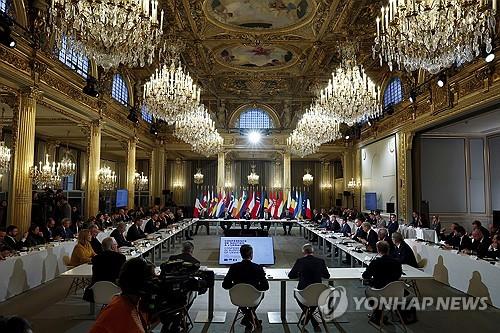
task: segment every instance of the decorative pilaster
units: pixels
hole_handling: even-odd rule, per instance
[[[137,136],[128,140],[127,157],[127,170],[126,185],[128,192],[128,208],[134,208],[135,188],[135,184],[134,179],[135,181],[136,165],[136,147],[138,140]]]
[[[413,143],[414,132],[399,132],[396,134],[397,146],[396,152],[397,156],[398,192],[398,218],[408,222],[411,215],[411,207],[408,206],[412,204],[412,186],[411,159],[412,141]]]
[[[11,174],[11,189],[9,195],[9,200],[10,214],[9,221],[18,226],[21,235],[27,231],[31,223],[32,199],[32,180],[30,177],[30,170],[34,163],[35,128],[36,110],[37,101],[41,95],[41,91],[33,87],[31,87],[20,93],[20,106],[14,109],[12,132],[13,136],[13,145],[12,149],[13,155],[13,162]]]
[[[219,154],[218,152],[218,158],[217,177],[217,189],[218,191],[222,191],[225,185],[225,154],[224,152],[220,152]]]
[[[102,120],[96,120],[91,123],[89,137],[87,153],[88,157],[88,174],[86,194],[86,200],[85,215],[86,217],[95,216],[99,210],[99,193],[98,172],[100,168],[101,142],[101,138]]]
[[[162,194],[163,189],[165,189],[165,180],[166,176],[165,174],[166,156],[165,151],[163,147],[163,141],[161,141],[156,143],[155,147],[152,152],[151,159],[151,179],[150,186],[152,199],[151,203],[154,203],[155,198],[160,198],[160,204],[163,205],[165,204],[165,200]]]
[[[283,194],[286,196],[291,189],[291,156],[289,152],[284,152],[283,157]]]

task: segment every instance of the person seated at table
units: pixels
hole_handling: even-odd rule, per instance
[[[103,309],[90,329],[89,333],[145,333],[145,326],[149,326],[154,322],[151,317],[141,306],[141,298],[147,287],[155,280],[154,266],[142,258],[132,258],[124,263],[119,274],[118,281],[118,285],[122,290],[121,294],[114,296],[109,304]]]
[[[412,216],[412,220],[409,225],[410,226],[415,228],[419,227],[419,228],[423,226],[421,217],[420,216],[417,211],[413,211]]]
[[[158,213],[154,213],[151,217],[146,223],[144,230],[145,233],[147,234],[151,234],[157,232],[159,229],[159,224],[158,217],[159,217]]]
[[[285,211],[285,215],[284,217],[285,221],[282,221],[282,226],[284,231],[284,235],[291,235],[291,231],[293,224],[293,222],[286,222],[292,220],[296,219],[294,217],[289,210],[287,210]]]
[[[366,233],[362,227],[362,223],[364,223],[364,218],[360,217],[361,218],[356,218],[354,224],[355,222],[355,228],[356,232],[355,233],[352,237],[352,239],[358,242],[360,242],[360,239],[366,239],[367,234]]]
[[[372,211],[365,217],[365,221],[368,222],[373,225],[376,224],[376,219],[374,211]]]
[[[262,231],[267,230],[268,233],[269,231],[271,226],[271,222],[262,222],[260,223],[261,229]],[[271,219],[271,215],[268,208],[264,208],[263,215],[264,220],[269,220]]]
[[[3,241],[4,245],[6,245],[15,250],[19,250],[23,247],[23,243],[21,241],[17,241],[16,238],[18,233],[18,229],[17,226],[13,225],[9,225],[6,230],[6,234]]]
[[[460,252],[464,251],[465,250],[470,250],[472,245],[472,241],[468,235],[464,227],[460,226],[456,227],[454,232],[455,236],[451,238],[449,242],[447,242],[448,245],[456,249]]]
[[[385,228],[379,228],[377,232],[378,237],[378,241],[385,241],[389,244],[390,248],[390,252],[388,253],[392,254],[394,249],[394,244],[392,240],[391,236],[389,236],[388,230]]]
[[[329,216],[327,214],[323,214],[322,218],[319,223],[318,228],[321,228],[329,230],[331,229],[331,222]]]
[[[81,229],[78,235],[78,241],[73,250],[70,261],[69,265],[72,266],[79,266],[79,265],[91,262],[92,257],[96,255],[92,248],[91,243],[91,237],[89,229]]]
[[[72,239],[74,238],[74,234],[70,227],[71,225],[71,220],[68,218],[64,218],[61,222],[60,226],[56,228],[54,232],[56,237],[57,236],[61,238],[59,239],[65,240]]]
[[[480,221],[476,220],[472,222],[472,229],[473,231],[479,229],[484,237],[488,239],[490,239],[490,234],[488,230],[488,229],[483,226],[482,225]],[[471,234],[472,236],[472,233]]]
[[[296,289],[303,290],[308,286],[315,283],[321,283],[323,279],[329,279],[330,275],[328,269],[324,260],[314,256],[314,247],[308,243],[302,246],[303,257],[296,260],[291,270],[289,271],[288,276],[291,279],[300,279]],[[305,326],[310,321],[316,332],[319,328],[319,324],[313,316],[308,316],[303,319]],[[302,310],[306,307],[296,298],[297,303]],[[316,308],[311,308],[309,313],[312,313]]]
[[[142,228],[143,221],[141,217],[136,217],[134,223],[128,228],[126,239],[131,242],[133,242],[137,240],[142,239],[146,237],[146,235],[142,229],[141,226]]]
[[[315,208],[314,210],[313,208],[312,221],[312,222],[316,223],[320,223],[320,222],[322,218],[323,217],[321,213],[319,213],[319,211]]]
[[[27,235],[23,238],[23,243],[25,247],[32,247],[40,245],[45,244],[45,238],[43,237],[43,233],[42,233],[37,225],[33,224],[29,227]]]
[[[179,207],[176,211],[175,218],[175,223],[181,222],[184,218],[183,210],[180,208]],[[189,229],[189,228],[185,230],[185,239],[188,240],[193,240],[192,236],[191,238],[191,233],[192,233]]]
[[[394,232],[391,237],[394,244],[393,252],[392,253],[392,257],[402,264],[406,264],[413,267],[418,268],[418,264],[417,263],[416,258],[411,248],[404,240],[403,236],[398,232]]]
[[[100,231],[96,225],[91,225],[89,228],[89,229],[91,236],[91,244],[92,248],[96,254],[98,254],[102,252],[103,250],[101,242],[97,239],[97,235],[98,235]]]
[[[490,239],[485,237],[480,229],[478,228],[479,229],[474,229],[472,232],[472,243],[470,249],[471,250],[465,250],[463,251],[464,253],[477,255],[480,259],[486,256],[490,245],[491,243]]]
[[[432,217],[432,221],[430,227],[430,229],[434,230],[436,233],[439,241],[441,238],[441,234],[442,230],[441,229],[441,225],[439,217],[439,215],[433,215]]]
[[[250,284],[260,291],[265,291],[269,289],[269,285],[263,268],[259,265],[252,262],[253,256],[253,249],[250,244],[245,244],[240,247],[240,254],[242,258],[242,261],[231,265],[222,283],[222,287],[227,290],[231,289],[234,286],[241,283]],[[245,315],[241,322],[241,324],[245,326],[249,329],[253,329],[251,318],[250,319],[251,314],[250,309],[243,309],[244,315]]]
[[[200,219],[196,222],[196,226],[195,230],[194,235],[197,235],[199,230],[200,226],[205,226],[207,234],[208,236],[209,234],[209,228],[210,230],[209,222],[203,218],[204,219]],[[206,213],[206,209],[202,209],[202,214],[200,215],[205,217]],[[225,231],[224,226],[223,228],[224,222],[223,220],[220,224],[222,229]]]
[[[47,242],[48,242],[59,239],[59,237],[55,235],[55,224],[56,224],[55,220],[51,217],[49,217],[47,221],[40,229],[46,241]]]
[[[500,258],[500,234],[495,234],[493,237],[492,242],[489,248],[486,256],[490,258]]]
[[[126,256],[119,252],[116,240],[112,237],[105,237],[102,242],[102,252],[91,258],[92,266],[92,276],[91,285],[99,281],[109,281],[115,283],[120,272],[121,268],[126,261]]]
[[[347,218],[343,217],[341,219],[341,226],[339,232],[340,233],[342,233],[344,237],[347,237],[351,235],[352,231],[350,226],[348,223],[348,222]]]
[[[367,251],[374,252],[376,251],[376,244],[378,240],[378,236],[376,232],[371,228],[371,224],[368,222],[363,222],[361,226],[366,235],[366,238],[359,238],[359,240],[358,241],[365,245]]]
[[[194,245],[193,243],[189,241],[185,241],[182,245],[182,253],[181,253],[177,255],[172,255],[169,257],[169,261],[177,260],[181,260],[185,262],[191,263],[194,265],[200,265],[200,261],[198,260],[192,255],[194,250]]]
[[[398,231],[399,227],[399,226],[396,215],[394,214],[390,214],[390,218],[389,222],[387,226],[388,234],[389,232],[389,238],[394,232]]]
[[[232,218],[230,213],[227,207],[225,207],[224,210],[224,216],[223,221],[220,222],[220,227],[223,229],[224,233],[228,230],[230,230],[232,226],[233,222],[229,220]],[[207,235],[208,233],[208,225],[207,227]]]
[[[117,243],[118,247],[119,248],[123,246],[130,247],[134,245],[129,241],[125,239],[124,234],[126,230],[126,224],[125,222],[121,222],[117,225],[116,229],[111,232],[110,237],[113,237]]]
[[[14,251],[13,249],[6,245],[0,244],[0,260],[5,260],[5,258],[12,256]]]
[[[334,216],[330,218],[331,223],[331,227],[330,231],[337,233],[340,231],[341,227],[340,223],[339,222],[337,217],[335,216]]]
[[[367,281],[369,286],[376,289],[384,288],[386,285],[394,281],[398,281],[401,277],[402,273],[402,264],[388,254],[390,249],[388,242],[383,241],[379,241],[376,245],[377,252],[380,256],[371,261],[362,276],[363,279]],[[375,309],[374,310],[370,317],[370,321],[377,325],[381,324],[380,323],[381,310]],[[373,297],[370,287],[365,290],[366,297]]]
[[[387,222],[386,221],[381,215],[379,210],[376,210],[375,213],[375,224],[377,228],[385,228],[387,226]]]
[[[247,208],[244,214],[242,214],[242,219],[244,219],[240,221],[240,225],[242,232],[244,229],[246,225],[246,229],[249,230],[251,226],[251,214],[250,209]]]

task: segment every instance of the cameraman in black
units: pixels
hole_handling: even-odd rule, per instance
[[[194,250],[194,245],[193,243],[189,241],[185,241],[182,245],[182,253],[177,255],[173,255],[169,257],[169,261],[178,260],[182,260],[182,261],[191,263],[194,265],[200,265],[200,261],[195,258],[192,254]]]
[[[145,333],[150,331],[149,329],[152,322],[152,316],[141,309],[141,301],[148,284],[152,283],[154,279],[154,266],[143,258],[138,257],[128,260],[122,267],[118,280],[118,284],[122,290],[121,294],[114,297],[111,302],[101,312],[89,333]]]

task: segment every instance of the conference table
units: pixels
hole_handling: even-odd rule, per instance
[[[59,276],[68,270],[64,262],[64,257],[71,256],[73,249],[76,244],[76,240],[67,240],[69,241],[54,242],[22,251],[16,255],[8,257],[4,260],[0,261],[0,302],[34,288]],[[152,251],[155,253],[157,248],[166,242],[168,249],[175,246],[175,236],[187,229],[192,227],[195,222],[190,219],[186,219],[173,226],[170,234],[164,232],[151,236],[154,239],[148,240],[141,240],[137,242],[137,248],[126,249],[126,254],[129,255],[133,253],[138,255]],[[107,237],[114,230],[111,228],[99,233]],[[161,248],[158,253],[161,259]],[[159,238],[165,238],[160,241]],[[152,255],[154,260],[155,254]]]
[[[220,218],[216,219],[212,218],[203,219],[195,218],[194,221],[196,222],[200,221],[201,222],[208,222],[209,224],[217,226],[216,231],[216,235],[220,234],[219,233],[219,227],[221,222],[227,223],[228,222],[232,223],[231,229],[232,228],[240,229],[240,223],[244,223],[249,222],[260,227],[260,223],[268,223],[272,224],[275,237],[277,234],[277,229],[278,225],[282,225],[283,222],[288,222],[292,223],[297,222],[297,220],[277,219],[268,219],[270,220],[262,219],[252,219],[248,220],[244,219],[226,219]]]
[[[287,312],[286,303],[286,294],[287,282],[292,282],[298,280],[288,278],[289,268],[264,268],[268,282],[280,282],[280,312],[268,312],[268,319],[270,324],[289,323],[297,323],[298,319],[297,314],[293,312]],[[361,267],[355,268],[328,268],[331,278],[323,280],[329,282],[332,286],[346,280],[361,280],[365,268]],[[206,322],[221,323],[225,322],[226,316],[226,312],[215,312],[214,308],[215,292],[213,287],[208,289],[208,310],[198,312],[194,322]],[[432,275],[407,265],[402,265],[403,275],[400,279],[404,281],[426,280],[433,279]],[[207,270],[214,271],[216,281],[222,281],[227,273],[229,268],[204,268]]]
[[[423,269],[426,273],[431,275],[438,281],[470,295],[478,297],[488,297],[488,303],[500,309],[500,262],[491,260],[492,264],[488,261],[480,259],[472,255],[459,254],[456,250],[447,249],[443,246],[439,244],[423,242],[415,240],[405,240],[417,256],[417,260],[426,259],[427,263]]]

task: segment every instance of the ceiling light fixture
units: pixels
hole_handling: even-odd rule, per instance
[[[440,74],[437,79],[437,84],[440,88],[444,87],[444,86],[446,83],[447,79],[445,74]]]
[[[260,132],[255,130],[253,130],[248,133],[248,139],[250,143],[254,145],[259,143],[261,140],[262,136]]]

